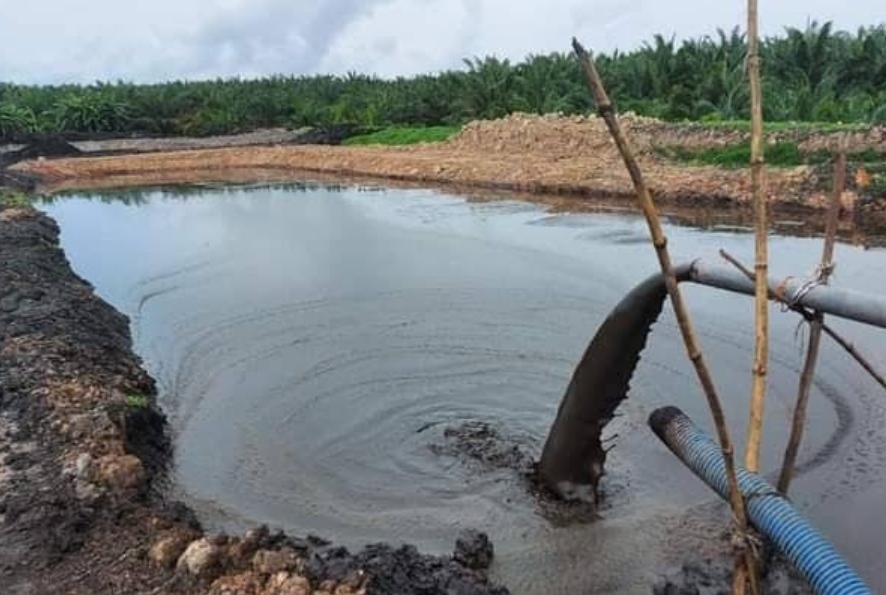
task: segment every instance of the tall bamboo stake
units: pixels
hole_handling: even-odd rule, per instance
[[[750,411],[744,462],[747,469],[753,472],[759,471],[759,465],[765,404],[768,358],[768,264],[767,233],[768,229],[767,200],[764,176],[765,172],[762,103],[758,24],[758,0],[748,0],[748,70],[751,110],[751,188],[755,214],[755,342]],[[753,592],[757,591],[756,587],[757,569],[751,561],[741,566],[736,562],[732,589],[734,594],[743,593],[746,581],[750,582]]]
[[[637,200],[646,220],[657,256],[688,356],[694,367],[711,411],[724,459],[737,540],[741,545],[746,562],[750,565],[751,555],[745,547],[747,524],[746,512],[738,484],[734,459],[734,451],[722,406],[710,373],[698,343],[692,321],[678,285],[667,246],[667,240],[651,195],[629,142],[622,130],[592,57],[574,37],[571,45],[579,59],[587,86],[596,104],[599,115],[603,118],[616,144],[633,183]]]
[[[750,88],[751,116],[751,184],[755,216],[755,342],[751,404],[745,455],[745,467],[752,472],[758,471],[761,445],[766,388],[768,357],[768,295],[767,202],[764,175],[762,92],[760,77],[760,66],[757,0],[748,0],[748,69]]]
[[[806,420],[806,413],[811,386],[813,382],[823,328],[824,316],[821,312],[815,312],[810,327],[808,346],[800,381],[789,440],[785,452],[777,486],[779,492],[787,494],[793,474]],[[834,163],[834,186],[827,219],[825,237],[819,277],[821,282],[825,284],[832,266],[838,219],[845,182],[846,156],[841,151]]]

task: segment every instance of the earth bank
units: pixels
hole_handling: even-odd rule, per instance
[[[80,144],[85,156],[106,154],[107,150],[131,153],[105,157],[27,161],[8,168],[7,176],[29,178],[42,191],[124,186],[268,178],[267,172],[278,178],[306,172],[371,177],[414,182],[500,189],[598,199],[631,199],[633,188],[602,120],[594,116],[527,115],[517,113],[497,120],[471,122],[447,142],[395,147],[369,146],[317,146],[310,138],[282,140],[272,135],[267,142],[214,139],[211,145],[189,144],[183,139],[148,139],[150,149],[122,140]],[[748,205],[750,195],[748,170],[673,161],[667,154],[673,148],[693,150],[728,146],[745,141],[748,134],[733,130],[663,122],[630,114],[620,116],[658,203],[692,206]],[[830,165],[769,168],[767,189],[770,202],[777,206],[819,210],[826,206],[830,192]],[[886,128],[874,127],[864,131],[827,133],[798,130],[769,134],[769,142],[791,141],[805,151],[834,151],[841,147],[853,153],[886,154]],[[886,203],[861,162],[849,160],[844,212],[882,218]]]

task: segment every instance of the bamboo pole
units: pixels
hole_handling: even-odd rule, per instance
[[[744,464],[750,472],[759,472],[759,465],[765,404],[768,358],[768,292],[767,201],[765,183],[763,136],[762,91],[760,77],[760,66],[757,0],[748,0],[748,71],[750,87],[751,119],[751,186],[755,215],[755,343],[750,416],[748,428]]]
[[[765,405],[768,359],[768,253],[767,240],[768,224],[765,179],[764,141],[758,24],[758,0],[748,0],[747,28],[748,42],[748,73],[750,90],[751,124],[751,189],[755,215],[755,343],[749,417],[744,460],[745,467],[752,472],[759,472],[759,466]],[[751,560],[742,566],[737,559],[732,588],[734,594],[744,594],[746,583],[751,584],[752,592],[757,593],[757,567]]]
[[[779,492],[787,494],[794,471],[800,444],[802,440],[810,391],[815,372],[824,320],[824,314],[816,311],[810,324],[810,332],[807,351],[800,380],[797,399],[794,411],[790,436],[785,452],[777,486]],[[834,187],[828,214],[823,251],[819,273],[819,281],[826,285],[832,265],[838,219],[845,182],[846,158],[842,151],[834,162]]]
[[[709,405],[722,451],[727,475],[736,541],[747,564],[751,564],[752,557],[746,545],[747,517],[737,479],[734,457],[734,450],[722,406],[711,375],[697,340],[692,321],[678,285],[667,246],[667,240],[651,195],[629,142],[622,130],[592,57],[574,37],[572,44],[581,65],[587,87],[595,101],[598,113],[604,120],[621,155],[634,186],[637,200],[646,220],[666,286],[673,307],[688,356],[693,365]]]
[[[886,377],[879,373],[862,353],[851,343],[825,322],[822,322],[822,330],[840,346],[882,387],[886,390]],[[799,314],[808,322],[812,322],[815,315],[801,306],[793,303],[780,288],[770,288],[770,298],[778,301]],[[720,255],[752,281],[754,280],[754,273],[737,259],[721,248]]]
[[[845,339],[825,323],[822,323],[822,329],[827,334],[854,358],[871,377],[886,390],[886,377],[879,373],[861,353],[857,349],[854,345]]]

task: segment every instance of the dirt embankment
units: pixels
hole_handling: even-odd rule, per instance
[[[227,135],[192,137],[168,137],[148,135],[139,135],[122,138],[108,133],[30,133],[16,135],[3,141],[0,137],[0,156],[7,156],[25,147],[43,147],[64,142],[83,152],[104,154],[149,152],[279,144],[301,144],[338,145],[347,137],[373,130],[351,124],[339,124],[322,127],[306,127],[294,129],[280,128],[268,128]]]
[[[448,142],[404,147],[347,147],[287,146],[238,147],[106,157],[32,161],[15,165],[10,172],[37,178],[45,191],[132,185],[294,177],[305,172],[357,176],[368,176],[423,183],[444,184],[602,198],[630,198],[633,188],[602,120],[592,116],[534,116],[515,114],[498,120],[472,122]],[[750,195],[749,178],[745,170],[677,163],[664,158],[655,147],[674,146],[693,148],[720,146],[744,140],[744,133],[674,125],[629,114],[621,116],[658,202],[691,206],[747,203]],[[818,209],[826,204],[829,190],[820,170],[804,166],[768,170],[768,196],[773,204]],[[844,136],[797,132],[771,136],[776,141],[786,135],[810,149],[832,147]],[[880,129],[850,134],[853,150],[869,149],[886,151],[886,133]],[[843,199],[847,210],[855,206],[858,196],[851,184]]]
[[[383,593],[462,594],[507,593],[488,584],[485,573],[492,556],[492,547],[483,534],[469,532],[461,538],[452,557],[424,556],[411,547],[371,546],[355,554],[317,538],[297,539],[259,527],[240,537],[205,534],[187,507],[163,499],[162,481],[171,452],[164,418],[155,405],[155,386],[132,351],[128,319],[94,294],[92,287],[72,271],[58,243],[59,228],[49,217],[30,208],[0,207],[0,592],[13,594],[104,593],[330,594]]]

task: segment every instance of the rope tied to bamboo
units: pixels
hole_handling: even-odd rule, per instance
[[[822,263],[816,267],[816,276],[820,279],[823,284],[827,284],[829,278],[833,273],[836,267],[836,263],[833,261],[829,261],[825,263]]]
[[[783,311],[787,311],[798,306],[803,298],[813,289],[824,284],[821,277],[817,276],[808,279],[797,288],[793,295],[787,295],[787,301],[783,304],[782,309]],[[787,277],[784,281],[784,285],[787,286],[787,281],[794,277]]]
[[[797,277],[789,276],[782,280],[778,285],[781,291],[786,296],[786,300],[782,301],[781,311],[786,312],[790,310],[796,310],[800,305],[801,300],[811,291],[817,287],[828,285],[829,279],[836,267],[836,263],[832,261],[828,261],[817,266],[812,276],[800,285],[792,295],[787,295],[786,288],[790,280]]]

